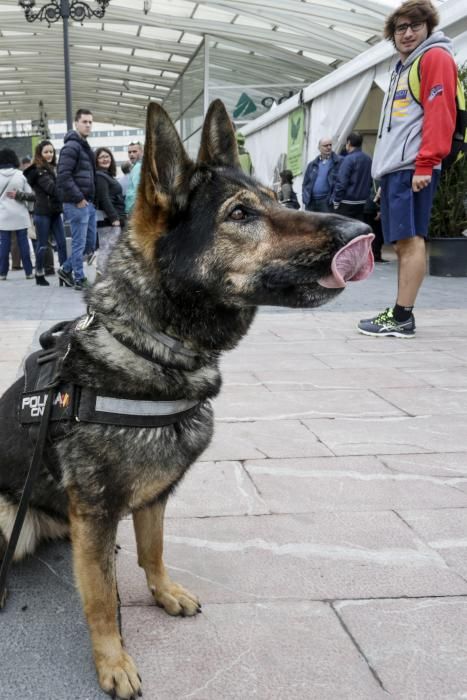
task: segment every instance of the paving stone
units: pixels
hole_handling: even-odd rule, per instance
[[[239,356],[261,360],[262,355],[269,354],[273,345],[275,354],[278,358],[282,355],[306,355],[304,354],[316,355],[326,353],[329,349],[329,339],[316,339],[305,335],[302,339],[287,340],[275,337],[260,341],[241,342],[237,349],[225,356],[230,360],[236,360]],[[332,347],[335,354],[345,354],[351,351],[352,343],[347,337],[340,339],[333,339]]]
[[[428,386],[428,382],[413,372],[393,369],[369,368],[357,369],[333,369],[311,370],[304,372],[300,370],[282,372],[264,371],[260,369],[255,370],[254,374],[271,392],[282,391],[297,392],[295,391],[307,391],[311,389],[348,389],[352,388],[369,389],[378,389],[384,387],[409,387]],[[467,372],[466,374],[466,386],[467,384]]]
[[[388,696],[404,700],[419,698],[438,699],[465,698],[467,686],[467,599],[454,597],[443,599],[357,601],[347,601],[336,603],[335,608],[383,684]]]
[[[327,367],[325,363],[308,353],[296,354],[290,354],[284,353],[279,355],[270,350],[259,355],[252,356],[245,353],[240,353],[237,355],[229,354],[224,357],[221,362],[221,372],[225,369],[228,371],[235,369],[238,371],[254,372],[258,369],[266,369],[278,371],[292,371],[299,367],[305,372],[309,370],[324,368]],[[455,362],[453,357],[451,365]]]
[[[7,349],[9,348],[2,349],[2,361],[9,362],[17,362],[21,360],[25,353],[27,349],[26,343],[24,343],[24,353],[21,348],[13,348]]]
[[[442,450],[449,452],[467,452],[467,433],[465,429],[467,422],[467,414],[442,416],[365,419],[307,420],[303,421],[316,436],[336,455],[367,454],[384,454],[436,452]]]
[[[0,613],[0,696],[2,700],[70,700],[76,698],[83,700],[104,700],[109,697],[100,690],[97,682],[88,630],[78,593],[74,583],[71,560],[71,549],[68,543],[62,542],[40,546],[35,555],[12,567],[9,578],[9,594],[5,607]]]
[[[392,471],[409,474],[419,474],[435,476],[454,477],[458,476],[467,477],[467,452],[451,453],[441,453],[419,454],[380,455],[379,460]]]
[[[201,700],[241,700],[253,698],[257,700],[288,700],[354,698],[361,700],[380,700],[385,696],[361,655],[343,629],[329,606],[322,603],[295,602],[291,603],[259,603],[205,606],[202,616],[182,619],[171,618],[158,609],[122,607],[122,619],[124,636],[129,653],[133,655],[143,680],[144,697],[171,700],[178,698],[195,698]]]
[[[395,389],[385,388],[375,390],[377,394],[387,401],[401,410],[413,416],[450,414],[457,413],[467,413],[467,388],[449,387],[438,388],[428,387],[419,387],[416,392],[409,388],[399,388]]]
[[[15,380],[18,375],[18,362],[0,362],[0,396],[4,393]]]
[[[30,348],[39,324],[37,321],[29,322],[23,322],[3,320],[1,323],[1,330],[0,341],[1,345],[0,364],[0,396],[6,391],[19,375],[22,362],[27,353]]]
[[[417,350],[415,344],[412,351],[392,351],[386,345],[381,347],[381,352],[368,353],[356,352],[344,354],[335,354],[331,351],[327,354],[313,356],[316,361],[320,361],[328,367],[337,368],[352,368],[363,367],[374,368],[378,367],[383,368],[393,367],[403,369],[420,367],[424,368],[453,367],[460,365],[461,361],[448,352],[428,351]],[[386,344],[389,338],[369,338],[369,342]],[[415,342],[407,339],[406,343]]]
[[[448,568],[442,557],[422,540],[393,512],[347,512],[311,514],[231,517],[199,519],[168,519],[166,523],[165,552],[166,564],[172,577],[198,594],[204,603],[242,602],[256,600],[329,599],[408,596],[467,595],[467,582]],[[120,595],[124,604],[149,605],[151,601],[143,572],[137,570],[136,547],[131,521],[125,520],[120,525],[118,540],[122,548],[118,557],[118,575]]]
[[[404,415],[401,410],[367,390],[362,391],[352,390],[314,390],[292,393],[285,391],[275,391],[271,393],[267,389],[260,387],[243,387],[243,391],[235,393],[227,390],[214,401],[214,412],[217,420],[222,422],[245,421],[294,420],[298,418],[323,417],[323,416],[336,417],[356,416],[360,417],[377,416],[391,416]]]
[[[408,342],[406,338],[397,338],[389,337],[385,339],[379,339],[381,342],[372,343],[370,337],[359,334],[355,337],[348,339],[347,343],[348,349],[354,352],[358,351],[363,353],[386,352],[385,342],[390,342],[390,351],[405,352],[416,352],[425,351],[430,353],[437,352],[446,352],[452,355],[464,352],[462,359],[465,361],[467,349],[467,340],[464,336],[455,337],[451,328],[450,330],[449,344],[446,343],[446,338],[443,332],[438,333],[436,336],[424,333],[420,336],[417,335],[413,342]]]
[[[451,368],[442,368],[444,367],[425,369],[427,368],[408,368],[405,370],[407,374],[430,385],[438,387],[454,387],[463,388],[467,387],[467,366],[464,365]]]
[[[435,550],[440,554],[452,570],[467,579],[467,510],[462,508],[431,511],[400,511],[401,516],[413,529],[420,536]]]
[[[192,466],[173,496],[170,498],[166,512],[166,517],[203,517],[225,515],[263,514],[269,512],[268,508],[256,489],[248,474],[240,463],[232,462],[206,462],[198,463]]]
[[[271,420],[267,421],[226,423],[216,421],[213,440],[211,444],[200,457],[201,461],[235,460],[252,459],[266,457],[284,457],[317,456],[332,455],[331,451],[317,439],[315,435],[297,420]]]
[[[247,384],[243,383],[237,384],[223,384],[220,395],[213,403],[215,415],[217,419],[217,407],[222,407],[226,404],[240,403],[243,405],[248,405],[256,400],[267,400],[271,401],[271,394],[270,390],[257,380],[255,384]]]
[[[248,372],[232,372],[224,371],[222,374],[223,386],[223,390],[228,387],[236,386],[255,385],[259,385],[263,384],[258,379],[255,374]]]
[[[353,322],[351,317],[347,314],[328,312],[334,307],[327,305],[327,312],[323,309],[286,310],[268,307],[260,310],[255,319],[254,328],[265,328],[277,338],[286,341],[300,340],[305,338],[319,340],[328,338],[339,339],[344,339],[353,335]]]
[[[439,477],[413,473],[392,473],[373,457],[329,457],[308,459],[272,459],[246,462],[245,467],[272,513],[290,513],[345,510],[350,511],[385,510],[404,508],[430,508],[467,507],[467,479]],[[465,492],[458,490],[462,485]]]

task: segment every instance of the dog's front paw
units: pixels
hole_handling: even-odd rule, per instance
[[[150,589],[158,606],[163,608],[169,614],[175,616],[191,616],[195,615],[201,611],[201,605],[198,597],[180,585],[169,580],[158,586],[150,586]]]
[[[141,685],[141,680],[136,667],[131,657],[122,649],[119,656],[116,658],[112,656],[99,656],[96,660],[96,667],[100,684],[103,690],[109,694],[114,698],[117,697],[127,700],[131,699],[135,700],[137,696],[142,696]]]

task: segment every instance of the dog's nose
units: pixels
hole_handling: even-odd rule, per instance
[[[370,226],[358,220],[335,215],[334,229],[339,236],[344,244],[359,236],[372,233]]]

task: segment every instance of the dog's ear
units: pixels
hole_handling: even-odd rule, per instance
[[[145,203],[153,207],[156,202],[160,203],[168,198],[181,207],[185,203],[179,200],[186,197],[187,185],[193,165],[186,152],[175,128],[170,118],[164,109],[157,103],[152,102],[148,105],[147,114],[145,143],[141,174],[141,181],[139,193]]]
[[[145,144],[137,197],[130,221],[130,237],[148,260],[153,261],[155,241],[166,232],[170,213],[177,209],[183,209],[187,202],[190,178],[194,165],[187,155],[171,119],[162,107],[153,101],[148,106],[147,112]]]
[[[222,101],[217,99],[211,103],[205,118],[202,132],[200,149],[198,155],[198,162],[214,166],[221,166],[240,167],[238,155],[238,151],[235,134],[231,120]]]

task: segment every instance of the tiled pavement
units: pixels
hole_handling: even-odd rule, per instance
[[[217,430],[212,444],[191,471],[169,505],[166,532],[166,561],[174,578],[201,596],[204,612],[195,619],[170,618],[153,605],[137,562],[131,520],[122,521],[119,533],[118,576],[123,636],[143,675],[144,697],[154,700],[261,700],[410,699],[467,698],[467,280],[427,278],[417,306],[417,336],[414,340],[374,339],[357,335],[354,322],[393,301],[396,265],[379,266],[370,281],[352,285],[333,305],[309,312],[262,310],[244,343],[224,358],[224,392],[216,402]],[[47,545],[13,572],[7,608],[0,615],[0,697],[4,700],[31,698],[38,700],[96,699],[106,697],[96,686],[86,630],[72,578],[68,544]],[[77,293],[53,286],[43,291],[14,273],[0,288],[1,349],[0,390],[12,381],[27,349],[53,320],[79,315],[85,308]]]

